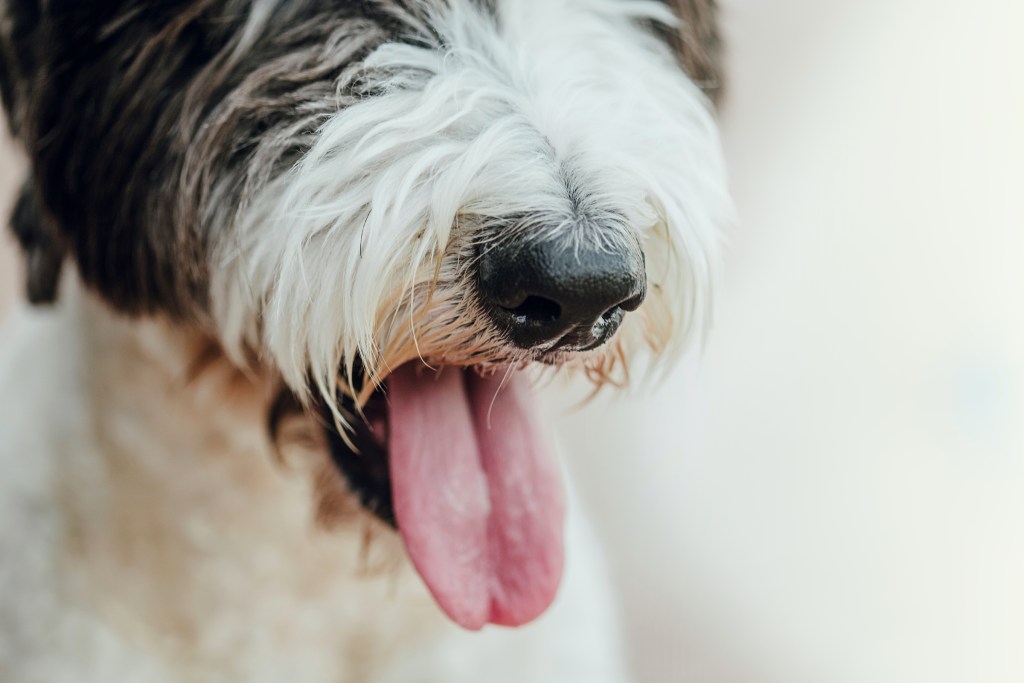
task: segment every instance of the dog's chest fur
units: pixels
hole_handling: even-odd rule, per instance
[[[151,651],[158,657],[187,662],[196,669],[244,675],[245,680],[275,680],[273,660],[288,661],[288,670],[303,680],[321,680],[324,672],[343,670],[354,679],[395,641],[409,639],[438,621],[417,583],[389,549],[395,542],[386,536],[364,546],[364,524],[352,522],[327,532],[315,527],[308,465],[298,461],[277,463],[264,436],[265,405],[259,387],[236,373],[213,366],[190,379],[187,348],[156,322],[137,326],[114,319],[97,304],[81,301],[83,312],[68,304],[59,314],[24,321],[4,371],[4,387],[22,387],[30,393],[4,392],[4,429],[2,470],[12,480],[3,499],[22,523],[4,525],[3,551],[38,555],[5,590],[43,592],[39,597],[66,603],[102,622],[130,650]],[[35,640],[25,629],[58,629],[68,617],[48,614],[29,603],[9,628]],[[88,643],[99,635],[74,629],[58,647],[95,648]],[[20,381],[30,349],[34,364],[45,358],[46,372],[35,366],[32,381]],[[18,425],[48,423],[49,430],[20,430]],[[44,576],[57,568],[63,573],[59,583]]]

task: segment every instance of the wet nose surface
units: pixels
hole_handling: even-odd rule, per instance
[[[608,340],[618,328],[627,312],[636,310],[643,301],[646,291],[646,279],[643,258],[639,250],[584,248],[573,248],[552,240],[532,240],[525,242],[509,241],[481,247],[478,264],[478,286],[480,297],[494,324],[507,333],[511,341],[520,348],[548,347],[581,350],[595,348]]]

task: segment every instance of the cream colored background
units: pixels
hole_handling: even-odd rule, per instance
[[[727,279],[721,288],[716,329],[702,358],[691,359],[653,395],[599,402],[562,418],[578,478],[614,554],[615,574],[627,597],[626,617],[644,683],[963,683],[1018,683],[1024,679],[1024,75],[1024,6],[1010,0],[772,0],[731,0],[726,7],[732,54],[732,84],[723,124],[741,221],[731,232]],[[4,253],[0,273],[9,285],[11,261]]]

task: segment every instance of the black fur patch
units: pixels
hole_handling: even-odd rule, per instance
[[[37,212],[50,217],[60,240],[38,234],[30,222],[20,221],[19,233],[45,267],[47,279],[68,248],[85,282],[126,313],[162,311],[179,320],[203,321],[207,308],[210,243],[245,203],[249,192],[300,157],[317,125],[338,110],[338,73],[362,59],[373,47],[394,36],[400,20],[381,3],[311,0],[206,0],[81,2],[77,0],[11,0],[3,5],[0,29],[0,90],[14,131],[30,157]]]

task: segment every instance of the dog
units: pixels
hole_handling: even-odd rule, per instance
[[[599,549],[566,484],[535,404],[533,384],[550,376],[583,375],[597,388],[657,376],[706,325],[722,226],[730,210],[714,112],[722,78],[717,13],[710,0],[6,0],[0,3],[0,97],[30,169],[10,221],[24,253],[28,301],[6,328],[0,370],[0,678],[11,683],[216,681],[332,683],[622,683],[631,680]]]

